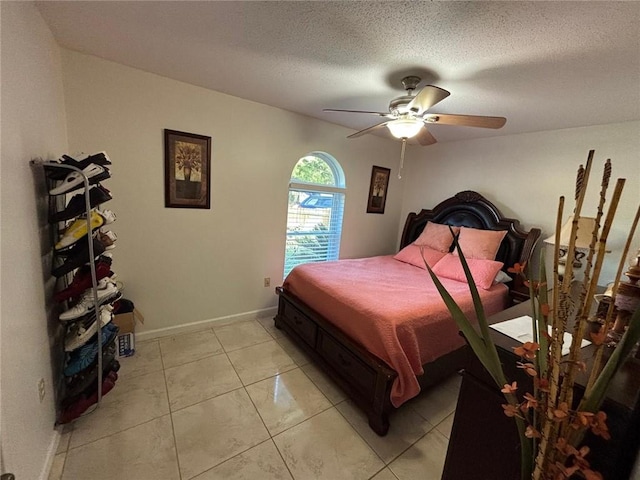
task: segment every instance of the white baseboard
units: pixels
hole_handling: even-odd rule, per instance
[[[135,335],[137,341],[151,340],[156,338],[181,334],[188,333],[212,326],[218,326],[260,318],[274,316],[277,312],[277,307],[270,307],[270,308],[258,310],[200,321],[169,327],[151,330],[137,331]]]
[[[48,480],[49,476],[58,447],[60,442],[61,434],[58,429],[54,429],[45,460],[41,473],[39,477],[40,480]]]

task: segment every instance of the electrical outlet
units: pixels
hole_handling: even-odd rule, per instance
[[[42,403],[45,397],[46,390],[45,387],[45,382],[44,378],[41,378],[38,383],[38,387],[39,401]]]
[[[270,277],[265,277],[264,280],[264,287],[270,287]]]

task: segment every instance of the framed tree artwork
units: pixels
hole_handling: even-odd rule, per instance
[[[368,201],[367,204],[367,213],[377,213],[382,214],[384,213],[390,173],[390,169],[382,167],[374,166],[373,165],[372,170]]]
[[[193,208],[210,209],[210,199],[211,137],[166,129],[164,129],[165,182],[165,208]]]

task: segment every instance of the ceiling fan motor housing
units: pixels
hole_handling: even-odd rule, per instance
[[[392,100],[389,105],[389,112],[395,115],[405,115],[411,113],[419,113],[407,107],[408,105],[415,97],[412,93],[421,81],[421,78],[417,76],[407,76],[402,79],[402,84],[407,93]]]
[[[396,115],[401,115],[413,112],[408,108],[408,104],[413,100],[414,96],[410,95],[404,95],[396,98],[392,100],[389,104],[389,109],[390,113]]]

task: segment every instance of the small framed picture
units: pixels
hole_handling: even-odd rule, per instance
[[[165,174],[165,208],[193,208],[210,209],[210,201],[211,137],[165,129],[164,134]]]
[[[372,168],[371,180],[367,205],[367,213],[377,213],[384,214],[388,186],[390,175],[390,169],[382,167],[374,166]]]

